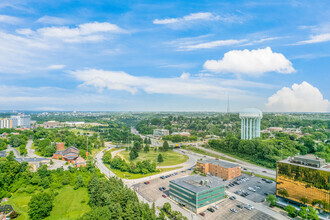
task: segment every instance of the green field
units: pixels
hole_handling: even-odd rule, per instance
[[[50,216],[46,219],[50,220],[61,219],[76,219],[82,216],[86,212],[90,211],[90,207],[88,205],[88,194],[86,188],[80,188],[76,190],[73,189],[73,186],[66,186],[58,190],[58,194],[54,200],[54,206]],[[31,198],[31,194],[23,193],[14,193],[12,197],[4,204],[11,204],[16,212],[17,211],[20,215],[17,219],[20,220],[24,220],[28,219],[28,204]],[[83,199],[86,203],[80,203]]]
[[[236,162],[236,161],[226,157],[213,153],[206,151],[196,147],[190,146],[184,146],[183,149],[204,155],[217,158],[219,159],[226,160],[232,162]]]
[[[152,148],[148,153],[141,151],[137,154],[139,154],[139,157],[133,160],[132,162],[136,162],[145,160],[156,161],[156,159],[159,153],[162,154],[164,160],[165,161],[161,163],[157,163],[157,166],[169,166],[181,164],[187,161],[190,158],[187,156],[173,151],[161,152],[155,152]],[[127,162],[131,162],[129,159],[129,152],[127,151],[121,151],[118,155],[125,159]]]
[[[107,164],[105,164],[117,177],[125,179],[137,179],[154,175],[166,172],[173,170],[179,169],[183,167],[181,166],[170,168],[163,168],[159,169],[160,171],[161,172],[156,172],[145,174],[135,174],[127,172],[123,172],[119,170],[115,169],[111,169],[109,165]]]

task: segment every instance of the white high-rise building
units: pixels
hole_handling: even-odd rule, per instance
[[[248,108],[243,110],[239,113],[239,117],[241,120],[241,139],[248,140],[258,137],[260,137],[260,124],[262,117],[262,112],[258,109],[252,108]]]
[[[12,121],[12,127],[15,128],[19,127],[22,128],[30,128],[30,121],[31,117],[30,115],[18,114],[20,115],[11,116],[10,118]]]

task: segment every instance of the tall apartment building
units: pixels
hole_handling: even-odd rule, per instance
[[[30,115],[18,114],[20,115],[15,115],[10,117],[10,118],[12,121],[13,128],[21,127],[22,128],[30,128],[30,121],[31,117]]]
[[[172,180],[170,182],[169,189],[170,197],[177,202],[183,204],[187,208],[196,213],[199,213],[205,210],[209,207],[215,205],[225,198],[225,185],[221,179],[213,176],[205,177],[198,175],[194,175]]]
[[[321,212],[325,211],[329,213],[330,203],[329,197],[330,195],[330,164],[327,164],[325,160],[314,156],[315,155],[305,155],[303,156],[288,157],[290,158],[283,160],[277,162],[277,174],[276,195],[280,198],[290,203],[300,206],[303,204],[316,207]]]
[[[208,160],[198,161],[196,165],[196,168],[206,174],[206,173],[210,173],[211,175],[220,177],[227,180],[232,179],[241,175],[241,167],[237,164],[232,163],[218,160],[210,159]]]
[[[153,131],[153,135],[156,136],[164,136],[169,135],[169,130],[163,129],[154,129]]]
[[[0,128],[12,128],[13,127],[12,122],[12,120],[5,118],[1,119],[0,120]]]

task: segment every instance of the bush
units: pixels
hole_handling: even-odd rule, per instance
[[[39,193],[32,196],[30,201],[28,204],[29,208],[29,212],[28,213],[30,218],[34,220],[38,219],[42,219],[48,217],[53,207],[53,195],[52,197],[49,193],[41,192],[43,193]]]

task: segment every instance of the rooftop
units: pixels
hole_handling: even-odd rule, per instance
[[[208,163],[220,166],[227,168],[233,168],[238,166],[240,165],[224,161],[212,159],[207,159],[209,160],[197,161],[200,163]]]
[[[225,185],[224,184],[221,178],[217,177],[211,176],[204,177],[199,175],[191,175],[193,176],[189,176],[173,180],[170,181],[170,183],[172,183],[176,184],[193,192],[198,193],[223,185]]]
[[[241,110],[239,114],[241,116],[250,116],[248,115],[255,116],[261,116],[262,118],[262,111],[258,109],[254,108],[248,108]]]
[[[279,161],[279,162],[296,165],[304,167],[306,167],[321,170],[325,171],[330,172],[330,164],[326,163],[325,159],[323,159],[311,154],[307,155],[300,155],[292,157],[287,157],[289,158]]]

